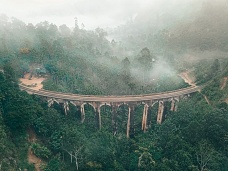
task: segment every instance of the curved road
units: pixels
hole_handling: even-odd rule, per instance
[[[148,94],[138,95],[115,96],[104,96],[86,95],[82,95],[66,93],[62,93],[58,92],[43,90],[34,90],[28,87],[24,86],[20,84],[20,89],[26,91],[30,94],[34,94],[45,97],[52,98],[67,100],[72,101],[94,102],[108,103],[119,102],[135,102],[153,100],[166,99],[176,97],[193,93],[198,91],[202,88],[198,86],[191,86],[186,88],[180,89],[173,91],[169,91],[165,92]]]

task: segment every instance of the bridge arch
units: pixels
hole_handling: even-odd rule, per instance
[[[48,103],[48,107],[50,107],[55,103],[60,104],[55,98],[51,98],[47,101]]]
[[[170,99],[169,98],[169,102],[171,102],[170,108],[170,112],[171,110],[172,112],[177,110],[177,103],[180,101],[179,97],[174,97]]]
[[[130,120],[130,110],[131,112],[130,105],[127,103],[117,103],[114,108],[117,108],[114,110],[116,110],[113,114],[113,131],[114,135],[117,134],[126,134],[126,130],[128,135],[129,134]]]
[[[97,109],[92,103],[88,102],[83,102],[81,105],[81,122],[87,124],[88,124],[88,126],[94,129],[99,127],[99,117],[97,115]],[[92,111],[89,110],[92,109]],[[91,112],[88,112],[89,111]]]
[[[113,106],[109,103],[101,103],[99,106],[100,109],[102,106],[108,106],[112,107]]]
[[[157,100],[155,101],[153,101],[151,105],[151,107],[152,107],[160,101]]]
[[[135,106],[133,110],[134,110],[133,113],[134,111],[134,116],[131,116],[132,120],[131,118],[131,126],[133,123],[134,127],[135,128],[131,128],[134,130],[134,134],[137,134],[141,132],[141,131],[146,129],[146,125],[144,124],[147,122],[148,106],[149,108],[148,102],[146,102],[142,101],[144,102],[135,103],[134,106]]]
[[[92,103],[88,102],[83,102],[81,105],[81,107],[85,107],[85,105],[87,105],[91,106],[94,110],[95,112],[96,110],[96,109],[94,105]]]
[[[93,110],[95,114],[93,117],[99,116],[99,123],[101,123],[99,113],[100,115],[100,110],[104,105],[111,106],[114,113],[118,113],[118,110],[125,109],[125,115],[127,127],[127,136],[129,136],[129,130],[131,130],[132,124],[130,123],[134,122],[134,111],[136,104],[140,103],[144,105],[143,109],[142,122],[142,127],[143,129],[147,128],[148,124],[148,115],[154,106],[158,104],[159,110],[163,108],[164,110],[164,101],[168,101],[169,98],[172,98],[172,102],[178,103],[180,98],[182,98],[187,95],[198,91],[202,88],[198,86],[193,86],[177,90],[159,93],[148,94],[138,95],[116,96],[101,96],[83,95],[67,93],[63,93],[51,91],[43,90],[34,90],[30,88],[20,84],[21,90],[25,90],[30,94],[35,94],[49,99],[48,102],[50,107],[54,103],[64,103],[67,110],[68,105],[67,101],[69,102],[73,101],[76,105],[81,107],[82,123],[85,119],[85,104],[89,104]],[[115,114],[118,120],[118,114]],[[58,100],[64,101],[62,102]]]
[[[150,106],[149,105],[145,103],[144,105],[142,117],[142,125],[141,123],[142,127],[141,127],[144,132],[148,129],[148,113],[151,111],[149,110]]]

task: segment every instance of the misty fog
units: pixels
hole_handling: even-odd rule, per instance
[[[5,14],[10,17],[15,17],[27,23],[31,23],[35,24],[42,21],[46,20],[57,25],[65,24],[70,28],[74,27],[74,18],[77,17],[79,21],[79,24],[83,23],[89,29],[94,29],[97,27],[108,28],[113,28],[130,21],[135,20],[142,20],[151,22],[149,23],[157,22],[149,20],[152,18],[155,20],[159,17],[167,16],[171,18],[181,19],[181,18],[185,17],[185,18],[192,14],[197,12],[201,7],[203,0],[189,0],[185,1],[177,0],[152,0],[154,1],[146,0],[118,0],[114,1],[108,0],[97,0],[93,1],[85,0],[68,0],[64,1],[58,0],[39,0],[41,1],[33,0],[28,1],[26,0],[17,1],[15,0],[1,0],[0,12]]]
[[[3,0],[0,7],[1,17],[1,30],[0,34],[2,41],[0,44],[0,49],[3,50],[18,52],[37,59],[36,63],[32,64],[29,58],[18,59],[19,62],[18,67],[24,66],[24,72],[33,65],[41,66],[58,75],[51,76],[56,85],[63,91],[67,80],[70,74],[77,81],[72,84],[71,90],[80,83],[86,87],[94,86],[105,90],[105,94],[110,94],[109,90],[111,85],[114,94],[118,94],[121,88],[120,94],[127,94],[132,92],[135,87],[135,93],[148,93],[155,91],[159,91],[159,87],[166,84],[165,80],[173,82],[172,85],[183,87],[184,85],[178,78],[178,74],[199,61],[205,59],[226,59],[228,50],[228,34],[227,30],[228,26],[228,5],[226,0],[211,1],[207,0],[189,0],[185,1],[177,0],[156,0],[152,1],[146,0],[105,1],[103,0],[89,1],[79,0],[55,1],[51,0],[45,1],[23,1]],[[144,48],[148,49],[148,54],[143,54]],[[67,59],[63,62],[57,61],[63,57]],[[84,89],[75,91],[83,93]],[[84,84],[79,81],[85,79]],[[53,72],[53,67],[57,67]],[[67,71],[65,67],[69,67]]]
[[[19,170],[72,171],[79,170],[94,171],[109,171],[113,170],[122,171],[150,171],[223,171],[228,170],[228,63],[228,0],[64,0],[0,0],[0,170]]]

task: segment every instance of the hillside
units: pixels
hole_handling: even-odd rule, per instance
[[[29,74],[31,78],[34,76],[44,76],[47,78],[43,83],[43,88],[48,90],[81,94],[108,95],[116,95],[137,94],[159,92],[177,89],[188,86],[177,76],[177,69],[172,66],[169,61],[164,58],[156,56],[148,48],[144,47],[139,51],[133,54],[128,55],[126,50],[123,49],[117,42],[113,41],[109,42],[106,38],[106,31],[98,27],[95,31],[89,31],[76,27],[71,31],[66,25],[62,25],[58,28],[56,25],[45,22],[41,22],[34,26],[31,24],[26,24],[15,18],[9,20],[6,16],[2,16],[0,26],[0,37],[2,41],[0,43],[0,67],[5,63],[10,63],[16,71],[16,76],[21,78],[26,83],[23,77]]]
[[[164,5],[157,14],[155,13],[153,7],[149,7],[144,11],[138,14],[138,16],[132,21],[122,26],[121,26],[110,32],[111,36],[122,42],[123,46],[130,51],[134,51],[140,49],[143,45],[151,49],[157,54],[168,56],[180,56],[197,54],[198,59],[199,58],[205,57],[207,52],[213,54],[216,52],[217,55],[222,57],[227,56],[227,39],[228,35],[227,31],[228,23],[226,18],[228,9],[227,1],[225,0],[212,1],[208,0],[204,1],[198,1],[191,0],[187,2],[183,2],[173,1],[164,3]],[[175,8],[175,2],[178,3],[178,8]],[[170,6],[166,5],[170,3]]]
[[[219,102],[210,98],[213,102],[213,106],[208,105],[201,94],[197,93],[190,98],[182,101],[178,104],[178,108],[177,112],[171,113],[167,111],[165,120],[161,125],[157,125],[155,118],[156,107],[151,111],[153,117],[151,126],[145,134],[140,130],[140,123],[136,125],[135,129],[134,138],[126,139],[125,134],[125,126],[124,108],[119,110],[120,124],[116,136],[112,135],[111,120],[107,117],[104,125],[101,130],[96,130],[96,124],[93,118],[93,110],[88,106],[85,108],[87,117],[83,125],[80,122],[80,115],[74,107],[70,106],[70,112],[66,116],[60,106],[56,104],[52,108],[47,108],[46,102],[39,98],[28,94],[19,90],[14,75],[9,65],[4,67],[5,74],[0,73],[1,121],[0,130],[1,128],[1,170],[16,170],[21,169],[34,170],[34,165],[28,164],[27,155],[28,148],[31,148],[34,154],[43,161],[42,170],[73,170],[77,167],[81,170],[110,170],[114,169],[119,170],[187,170],[200,170],[204,169],[217,170],[227,170],[227,165],[228,157],[226,152],[228,143],[227,138],[228,126],[227,104]],[[209,96],[213,92],[215,98],[222,93],[218,91],[222,88],[208,84],[207,88],[202,91]],[[38,141],[28,141],[26,129],[34,129]],[[142,107],[138,106],[136,109],[136,115],[140,116]],[[104,111],[107,116],[111,116],[111,110],[108,108]],[[222,89],[227,93],[227,86]],[[221,81],[223,77],[216,77]],[[75,165],[76,158],[79,163]],[[136,123],[140,121],[136,119]]]
[[[9,18],[4,15],[0,15],[0,170],[7,171],[101,171],[228,171],[228,165],[228,40],[228,6],[226,0],[219,0],[216,4],[208,0],[199,2],[195,0],[180,3],[175,0],[169,2],[159,1],[163,7],[155,16],[156,11],[151,11],[152,6],[142,10],[129,22],[112,30],[111,36],[103,29],[87,30],[83,27],[79,27],[76,21],[73,29],[69,28],[65,24],[58,26],[46,21],[36,24],[26,23],[16,18]],[[88,95],[102,95],[106,96],[115,95],[123,96],[130,95],[138,95],[142,101],[129,103],[109,104],[102,105],[97,103],[91,105],[91,101],[85,102],[83,98],[78,101],[64,101],[31,95],[19,88],[20,83],[37,90],[41,89],[69,93]],[[198,85],[203,87],[200,92],[196,92],[183,96],[175,92],[173,96],[166,99],[157,99],[145,100],[140,97],[144,94],[171,91],[192,86]],[[178,3],[180,7],[174,12],[174,8]],[[160,117],[161,125],[156,119]],[[65,103],[69,108],[67,113]]]

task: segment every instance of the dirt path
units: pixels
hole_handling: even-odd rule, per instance
[[[40,167],[42,163],[42,160],[33,154],[32,149],[31,151],[31,146],[28,150],[28,162],[34,164],[36,171],[41,171]],[[29,142],[32,143],[36,141],[36,136],[32,129],[30,129],[28,130],[29,138]]]
[[[223,90],[226,86],[228,78],[228,77],[224,77],[223,81],[221,85],[221,90]]]
[[[196,86],[197,85],[193,82],[195,81],[194,77],[190,76],[190,73],[193,71],[191,70],[187,71],[185,71],[179,74],[180,77],[188,84],[192,86]]]
[[[24,78],[20,78],[21,83],[25,85],[30,87],[31,88],[35,90],[38,90],[43,88],[43,84],[41,83],[47,78],[41,78],[43,77],[38,78],[33,76],[30,80],[29,77],[30,79],[30,73],[28,73],[24,75]]]
[[[228,105],[228,97],[225,101]]]
[[[192,86],[196,86],[195,82],[194,84],[195,78],[192,76],[190,76],[190,73],[193,71],[191,70],[187,71],[185,71],[179,74],[180,77],[187,83]],[[206,95],[204,95],[201,93],[204,97],[207,103],[210,105],[210,102]]]
[[[210,102],[206,95],[203,95],[207,103],[210,105]]]

